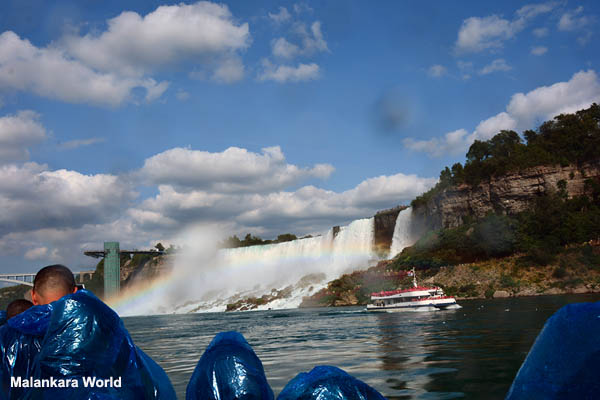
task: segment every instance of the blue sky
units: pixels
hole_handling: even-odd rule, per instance
[[[599,6],[594,1],[520,2],[417,2],[199,2],[173,3],[142,1],[4,1],[0,7],[0,219],[0,271],[33,271],[47,263],[62,262],[76,269],[94,263],[81,255],[84,248],[100,248],[104,240],[120,240],[124,247],[145,248],[158,241],[175,242],[179,232],[193,224],[213,224],[221,234],[256,234],[269,238],[284,232],[315,233],[408,201],[434,184],[442,167],[461,160],[473,139],[487,140],[501,129],[526,130],[561,112],[575,111],[600,100],[599,60],[597,45]]]

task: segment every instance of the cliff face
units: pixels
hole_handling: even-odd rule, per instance
[[[580,166],[571,165],[566,167],[556,166],[539,166],[522,171],[508,174],[498,178],[493,178],[488,182],[483,182],[475,187],[464,185],[448,188],[429,200],[427,204],[416,208],[413,212],[425,219],[431,228],[453,228],[461,225],[466,217],[482,218],[490,212],[497,212],[509,215],[525,211],[536,197],[545,192],[558,189],[557,185],[559,181],[564,180],[569,197],[584,194],[585,180],[590,178],[595,179],[600,179],[600,160]]]
[[[397,207],[390,209],[377,212],[374,218],[374,250],[378,253],[383,254],[387,254],[389,251],[392,243],[393,235],[398,214],[408,206],[397,206]]]

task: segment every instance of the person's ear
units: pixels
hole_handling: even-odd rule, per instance
[[[30,292],[31,294],[32,303],[35,305],[40,305],[40,302],[37,294],[32,288]]]
[[[78,288],[76,284],[75,286],[72,293],[76,293],[78,290]]]

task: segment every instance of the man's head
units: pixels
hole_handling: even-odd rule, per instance
[[[19,299],[12,301],[7,307],[6,311],[7,315],[7,319],[9,319],[19,314],[33,306],[33,303],[28,300],[24,299]]]
[[[37,273],[34,279],[34,286],[31,292],[33,304],[38,305],[48,304],[59,299],[65,295],[73,293],[77,291],[74,277],[71,271],[63,265],[57,264],[44,267]]]

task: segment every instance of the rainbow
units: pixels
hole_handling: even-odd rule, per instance
[[[205,270],[204,276],[212,274],[222,274],[215,282],[229,282],[237,276],[256,280],[245,282],[249,288],[265,283],[262,278],[276,274],[281,276],[280,271],[292,271],[288,284],[294,284],[304,275],[320,272],[341,273],[353,269],[366,267],[367,263],[375,258],[372,247],[373,239],[373,219],[353,221],[334,241],[330,230],[327,235],[288,242],[219,251],[217,260],[206,260],[205,264],[211,266]],[[188,265],[186,269],[184,258],[195,259],[183,254],[177,261],[173,271],[150,281],[136,284],[124,290],[121,295],[107,302],[121,315],[132,315],[152,304],[166,304],[171,301],[174,288],[190,280],[191,276],[197,277],[198,266]],[[177,299],[179,304],[183,304],[188,298]],[[193,261],[201,265],[203,261]]]

